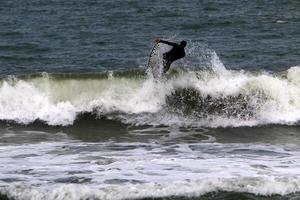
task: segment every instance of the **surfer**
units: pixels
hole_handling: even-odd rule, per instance
[[[185,51],[184,49],[186,45],[186,41],[181,41],[180,44],[170,42],[159,39],[161,38],[156,38],[155,41],[158,45],[158,43],[163,43],[172,46],[173,48],[169,51],[163,54],[163,65],[164,69],[163,72],[165,73],[169,70],[170,66],[174,61],[184,57],[185,55]]]

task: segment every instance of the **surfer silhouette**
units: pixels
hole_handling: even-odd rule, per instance
[[[186,45],[186,41],[181,41],[180,44],[174,43],[167,41],[161,40],[160,38],[156,38],[155,41],[158,45],[158,43],[163,43],[172,46],[173,48],[169,51],[163,54],[163,68],[164,66],[163,72],[165,73],[169,70],[170,66],[172,63],[173,62],[184,57],[185,57],[185,51],[184,49]]]

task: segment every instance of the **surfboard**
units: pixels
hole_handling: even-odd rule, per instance
[[[159,44],[155,44],[150,53],[148,62],[147,66],[147,70],[153,75],[153,77],[157,79],[162,77],[164,76],[163,67],[163,54],[168,50],[168,46],[161,43],[157,43]]]

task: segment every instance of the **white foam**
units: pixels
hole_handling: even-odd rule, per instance
[[[300,191],[300,174],[298,162],[300,158],[298,147],[262,144],[224,144],[212,143],[167,145],[135,143],[121,143],[117,144],[93,143],[62,142],[60,143],[47,143],[0,147],[0,155],[1,159],[0,168],[0,192],[16,199],[41,199],[50,200],[71,199],[86,199],[90,198],[103,199],[128,199],[148,197],[183,196],[199,196],[209,192],[220,191],[248,192],[253,194],[268,195],[276,194],[285,195]],[[91,179],[91,182],[76,184],[54,182],[59,179],[66,179],[70,177],[76,177],[82,179]],[[113,151],[109,145],[121,147],[129,145],[135,148]],[[2,181],[8,177],[12,179],[19,179],[12,183]],[[121,182],[108,182],[111,180],[121,180]],[[99,162],[107,158],[110,162]]]
[[[194,71],[183,72],[164,81],[156,81],[152,79],[116,77],[112,75],[107,79],[103,78],[95,79],[68,79],[56,80],[47,76],[24,80],[18,80],[2,81],[0,88],[0,119],[14,121],[27,124],[37,120],[43,121],[50,125],[69,125],[73,123],[79,113],[97,111],[99,115],[103,115],[116,120],[121,120],[127,123],[156,125],[160,124],[184,126],[206,126],[210,127],[243,126],[251,126],[265,124],[296,124],[300,119],[300,83],[298,76],[300,70],[299,66],[288,69],[286,77],[265,73],[247,73],[243,71],[220,71],[216,72],[206,71],[192,72]],[[166,100],[177,88],[192,88],[204,97],[209,96],[214,99],[238,96],[247,97],[247,103],[253,110],[253,115],[246,119],[236,116],[227,116],[211,114],[206,118],[195,118],[188,116],[175,114],[166,110]],[[235,106],[234,101],[231,106]]]
[[[1,86],[0,91],[0,119],[5,120],[13,120],[20,123],[28,123],[33,121],[37,119],[48,122],[50,125],[54,125],[59,124],[64,125],[72,123],[74,121],[76,114],[76,108],[68,102],[62,101],[57,103],[53,103],[47,94],[39,91],[32,83],[20,80],[15,83],[11,83],[4,81]]]

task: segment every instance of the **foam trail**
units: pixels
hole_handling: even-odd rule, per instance
[[[0,183],[0,192],[16,199],[43,199],[47,200],[74,199],[128,199],[152,197],[190,196],[200,196],[209,192],[222,191],[243,192],[264,195],[285,195],[300,191],[300,178],[298,162],[300,156],[298,147],[263,144],[235,144],[199,143],[167,145],[136,143],[117,143],[111,144],[107,143],[45,142],[38,144],[17,145],[0,147],[1,164]],[[7,182],[7,176],[16,183]],[[118,152],[112,151],[113,147],[117,148]],[[132,149],[125,149],[129,144]]]

